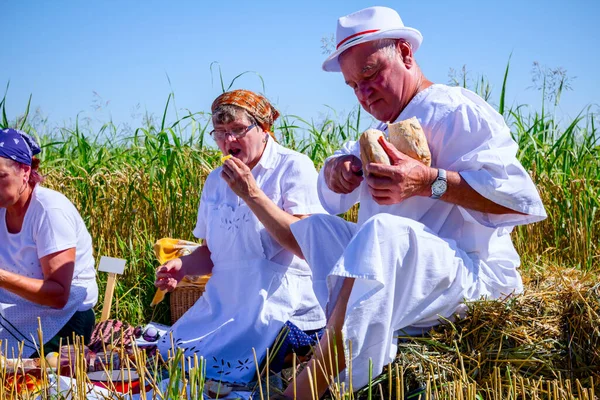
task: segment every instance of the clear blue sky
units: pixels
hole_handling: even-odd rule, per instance
[[[77,114],[93,119],[138,125],[140,112],[161,114],[169,92],[174,90],[177,108],[208,112],[212,100],[220,93],[219,83],[211,83],[210,63],[218,60],[227,81],[246,69],[259,72],[265,80],[267,95],[282,112],[317,119],[331,107],[345,113],[357,104],[352,91],[344,85],[341,74],[323,72],[320,68],[322,61],[321,38],[334,33],[338,17],[371,5],[384,5],[397,9],[406,24],[423,32],[424,41],[416,56],[427,77],[436,82],[447,83],[449,68],[460,69],[464,64],[473,75],[484,74],[494,86],[493,100],[498,99],[504,68],[512,52],[507,101],[539,105],[540,94],[530,89],[532,63],[536,61],[547,67],[564,67],[575,79],[572,83],[573,90],[563,95],[561,113],[572,117],[586,105],[600,103],[598,71],[600,67],[600,1],[509,0],[497,1],[447,0],[393,1],[332,0],[280,1],[64,1],[0,0],[0,32],[3,54],[0,70],[1,91],[9,80],[8,109],[10,119],[23,112],[29,95],[33,93],[33,108],[39,108],[52,125],[70,124]],[[259,78],[249,75],[236,82],[236,87],[261,90]],[[94,112],[93,106],[101,100],[104,107]]]

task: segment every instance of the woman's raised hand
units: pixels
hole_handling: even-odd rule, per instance
[[[254,195],[260,191],[249,167],[237,158],[233,157],[226,160],[223,165],[221,176],[236,195],[243,199]]]
[[[182,280],[185,275],[182,266],[182,260],[179,258],[175,258],[177,259],[170,260],[158,268],[156,272],[156,277],[155,286],[161,290],[172,291],[176,288],[177,284]]]

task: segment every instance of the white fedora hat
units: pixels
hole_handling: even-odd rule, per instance
[[[349,48],[358,44],[370,41],[389,38],[396,39],[405,39],[412,45],[413,52],[417,50],[423,39],[422,35],[418,30],[409,27],[405,27],[399,15],[395,10],[385,7],[375,6],[361,10],[338,19],[336,35],[336,49],[325,61],[322,66],[323,70],[333,72],[341,72],[338,60],[339,55]]]

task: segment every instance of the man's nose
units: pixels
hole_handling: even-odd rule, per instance
[[[359,101],[362,102],[366,102],[373,91],[372,90],[371,86],[367,83],[362,83],[360,84],[359,84],[356,91],[356,95]]]

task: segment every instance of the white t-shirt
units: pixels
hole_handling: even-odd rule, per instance
[[[76,258],[72,284],[85,288],[87,293],[82,303],[77,306],[77,311],[89,310],[97,303],[98,293],[91,237],[79,213],[72,203],[62,193],[37,185],[34,189],[30,203],[25,215],[21,231],[15,234],[8,233],[6,222],[6,209],[0,207],[0,268],[24,276],[37,279],[43,279],[42,269],[39,258],[61,251],[72,248],[76,248]]]

